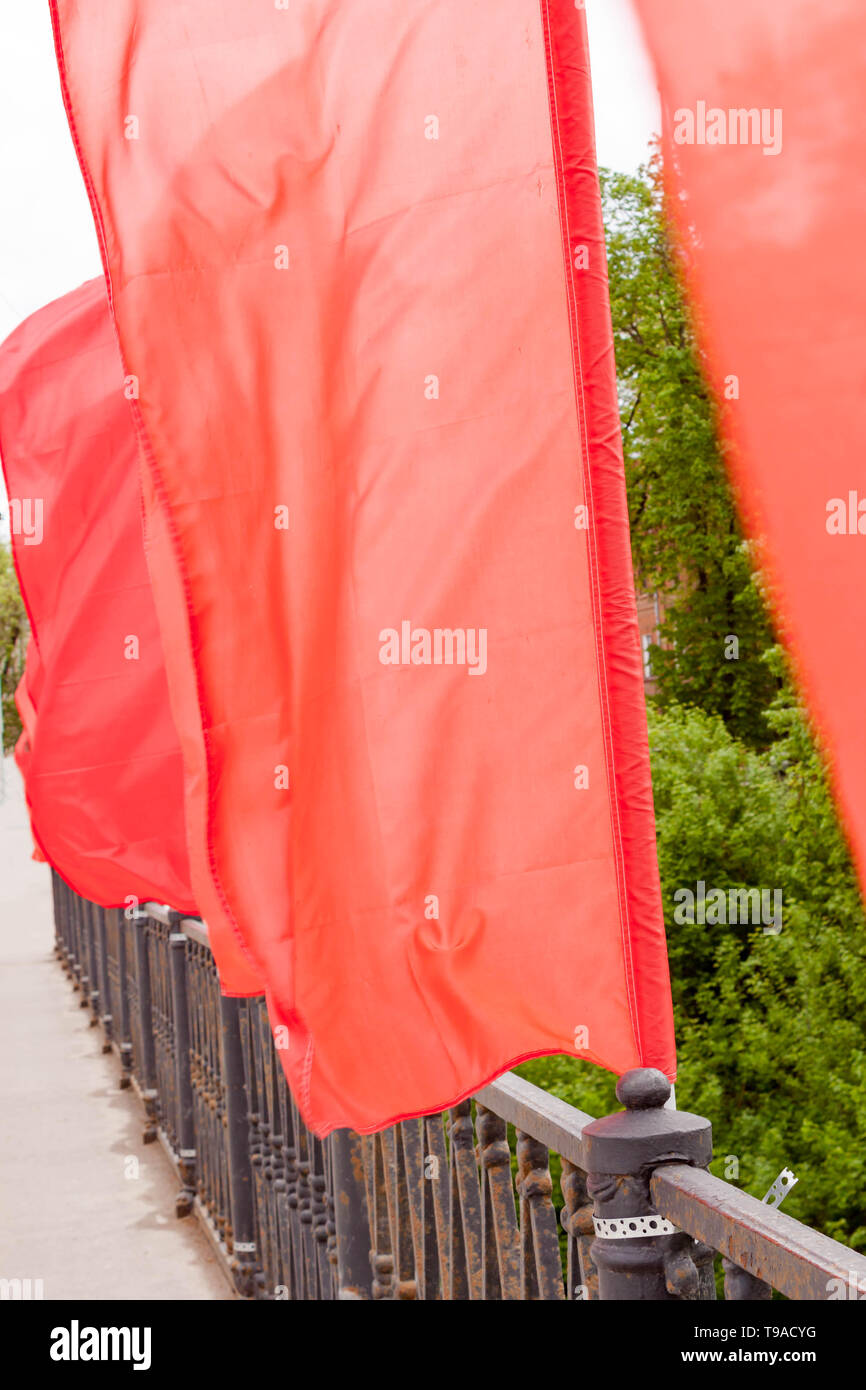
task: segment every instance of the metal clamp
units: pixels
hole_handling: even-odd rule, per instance
[[[593,1223],[596,1236],[605,1239],[628,1239],[653,1237],[678,1233],[678,1228],[667,1219],[655,1213],[647,1215],[617,1218],[598,1218],[593,1215]]]

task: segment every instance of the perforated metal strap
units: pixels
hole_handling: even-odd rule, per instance
[[[763,1203],[773,1207],[779,1207],[793,1186],[799,1181],[791,1169],[784,1168],[762,1199]]]
[[[668,1220],[653,1213],[648,1215],[617,1218],[599,1218],[592,1216],[596,1236],[606,1239],[627,1239],[653,1237],[678,1233],[679,1229]]]

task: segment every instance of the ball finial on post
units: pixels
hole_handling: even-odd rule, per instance
[[[628,1110],[644,1110],[664,1107],[671,1094],[671,1083],[661,1071],[653,1068],[634,1068],[622,1074],[616,1086],[616,1096]]]
[[[712,1251],[681,1231],[655,1209],[650,1189],[655,1168],[672,1162],[706,1168],[712,1155],[711,1126],[705,1118],[665,1108],[671,1094],[671,1083],[659,1069],[637,1067],[621,1075],[615,1093],[626,1109],[588,1124],[583,1130],[588,1192],[593,1202],[593,1224],[596,1236],[591,1253],[598,1272],[599,1297],[603,1300],[689,1300],[714,1298]]]

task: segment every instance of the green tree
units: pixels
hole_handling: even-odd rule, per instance
[[[774,639],[753,577],[749,551],[740,529],[718,439],[716,411],[704,378],[679,274],[681,263],[666,233],[660,164],[657,158],[635,176],[602,171],[611,299],[635,571],[639,588],[662,595],[665,613],[661,629],[662,646],[652,653],[659,703],[686,702],[721,716],[735,735],[761,747],[770,734],[762,713],[778,687],[777,677],[761,658]],[[738,639],[737,659],[730,659],[732,635]]]
[[[23,671],[28,628],[27,617],[9,550],[0,542],[0,695],[2,699],[3,753],[10,751],[21,732],[21,723],[14,700],[14,692]]]

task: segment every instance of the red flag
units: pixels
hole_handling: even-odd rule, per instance
[[[668,165],[685,200],[678,203],[688,244],[700,320],[727,426],[737,444],[731,463],[749,531],[762,540],[760,558],[770,575],[777,615],[830,755],[833,777],[866,891],[866,721],[861,707],[866,670],[866,492],[861,461],[866,449],[866,404],[862,364],[866,342],[866,276],[861,245],[866,206],[862,133],[866,11],[861,0],[828,0],[820,5],[784,0],[730,0],[721,8],[707,0],[637,0],[661,80],[668,140]]]
[[[13,553],[32,629],[25,674],[16,693],[24,727],[18,752],[35,839],[43,855],[80,894],[106,906],[123,906],[128,896],[164,901],[194,912],[185,844],[180,749],[170,717],[164,665],[142,543],[136,441],[103,282],[93,281],[29,317],[0,348],[0,449],[10,501]]]
[[[193,881],[206,918],[236,925],[263,968],[285,1069],[307,1120],[320,1134],[345,1123],[363,1130],[448,1105],[525,1056],[566,1051],[619,1071],[641,1063],[675,1074],[671,1011],[656,860],[639,643],[632,582],[583,15],[570,1],[424,5],[299,0],[287,10],[241,3],[60,0],[52,6],[67,111],[95,211],[126,370],[138,376],[148,504],[158,503],[176,541],[192,638],[188,653],[167,638],[170,680],[198,687],[204,727],[180,721],[182,740],[199,741],[207,767],[209,820],[200,826],[214,875]],[[171,629],[178,614],[156,590],[161,622]]]

